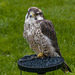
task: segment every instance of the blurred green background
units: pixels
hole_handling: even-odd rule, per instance
[[[23,37],[23,31],[25,16],[29,7],[35,6],[41,9],[42,10],[45,17],[47,19],[52,21],[55,28],[58,40],[59,45],[61,52],[61,53],[65,60],[68,64],[70,67],[72,71],[72,73],[68,73],[65,75],[75,75],[75,0],[0,0],[0,75],[20,75],[19,70],[17,64],[18,59],[22,58],[25,55],[35,54],[34,53],[29,47],[28,43],[26,43],[26,41]],[[55,70],[57,71],[49,72],[48,71],[47,75],[64,75],[64,73],[60,70]],[[38,74],[34,73],[23,72],[23,75],[36,75]]]

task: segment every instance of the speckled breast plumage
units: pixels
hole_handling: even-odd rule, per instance
[[[45,50],[46,52],[45,48],[46,48],[47,41],[44,37],[44,36],[41,31],[40,24],[35,22],[34,23],[30,23],[29,25],[29,23],[25,23],[24,28],[24,35],[23,33],[24,36],[27,40],[30,46],[36,53],[37,55],[39,52],[43,52]]]

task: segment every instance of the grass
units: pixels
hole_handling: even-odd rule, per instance
[[[0,0],[0,75],[20,75],[19,72],[19,70],[17,64],[18,59],[19,59],[25,55],[35,54],[34,53],[34,52],[30,50],[29,46],[25,39],[23,37],[23,28],[26,12],[27,14],[27,9],[30,7],[35,6],[39,8],[43,11],[43,13],[45,16],[45,18],[52,21],[54,25],[56,32],[58,40],[59,45],[62,55],[72,70],[73,73],[68,73],[65,75],[75,75],[75,20],[74,22],[75,18],[75,0],[40,0],[42,1],[38,0]],[[47,75],[64,75],[64,73],[60,70],[55,70],[57,71],[49,72],[48,71]],[[23,72],[23,75],[36,75],[36,73],[33,73]]]

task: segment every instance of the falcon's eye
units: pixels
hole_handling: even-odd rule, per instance
[[[35,15],[38,15],[38,13],[35,13]]]
[[[41,15],[42,15],[42,12],[38,13]]]

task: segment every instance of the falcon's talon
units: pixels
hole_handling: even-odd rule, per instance
[[[44,57],[44,53],[42,53],[44,52],[40,53],[36,56],[39,57]]]

